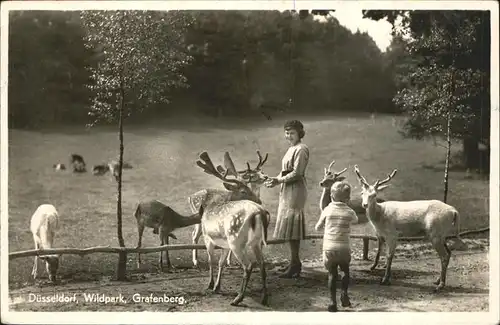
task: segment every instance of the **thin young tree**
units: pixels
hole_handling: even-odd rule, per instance
[[[191,24],[191,17],[180,11],[106,11],[83,11],[80,16],[86,33],[85,38],[86,46],[95,51],[94,59],[98,62],[90,66],[92,78],[89,86],[94,95],[91,109],[89,113],[91,120],[89,127],[101,122],[113,123],[118,121],[119,145],[119,165],[117,179],[117,236],[120,247],[125,247],[122,231],[122,172],[124,149],[123,126],[125,119],[153,104],[168,103],[168,91],[173,88],[187,86],[187,80],[181,71],[182,67],[189,63],[190,59],[184,40],[185,29]],[[117,280],[125,280],[127,255],[123,252],[119,254],[116,276]]]

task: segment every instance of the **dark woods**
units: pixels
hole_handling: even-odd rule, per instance
[[[297,112],[312,114],[328,111],[358,112],[403,113],[409,117],[401,132],[410,137],[442,136],[445,123],[441,98],[445,92],[453,105],[453,136],[464,141],[465,163],[474,168],[484,168],[479,161],[469,161],[485,146],[489,152],[490,96],[489,92],[490,20],[488,12],[442,11],[428,12],[367,11],[364,15],[375,20],[385,18],[394,21],[402,17],[408,27],[407,34],[417,42],[396,35],[386,52],[381,52],[368,34],[350,32],[325,10],[313,14],[271,11],[223,11],[177,12],[170,14],[177,19],[182,15],[188,16],[181,33],[174,35],[165,28],[165,43],[177,42],[182,45],[167,55],[187,58],[171,62],[180,62],[174,72],[169,65],[151,67],[158,75],[175,74],[180,87],[157,87],[164,92],[155,102],[133,101],[126,103],[130,110],[129,122],[183,113],[218,117],[227,116],[264,116],[269,119],[277,112]],[[86,28],[79,12],[25,11],[10,13],[9,38],[9,126],[13,128],[36,128],[53,125],[74,123],[78,125],[89,123],[89,111],[96,96],[92,71],[103,59],[103,50],[98,45],[90,49],[86,43]],[[140,98],[144,89],[128,92],[127,98]],[[168,14],[157,17],[169,20]]]
[[[188,12],[194,17],[184,36],[185,50],[193,59],[182,71],[187,80],[188,88],[170,90],[166,97],[171,101],[171,105],[151,105],[149,112],[154,115],[169,114],[176,110],[185,111],[186,106],[201,114],[216,116],[244,116],[288,110],[315,112],[327,110],[395,112],[392,102],[394,91],[389,61],[367,34],[352,33],[331,17],[324,23],[315,21],[312,15],[299,17],[297,13],[272,11],[259,12],[221,11]],[[84,29],[78,12],[27,11],[10,13],[10,73],[9,114],[11,127],[34,127],[46,123],[86,123],[92,94],[87,85],[90,81],[89,67],[99,62],[99,49],[87,50],[84,45]]]

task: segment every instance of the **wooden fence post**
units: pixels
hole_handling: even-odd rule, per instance
[[[369,260],[368,257],[369,242],[369,238],[368,237],[364,237],[363,240],[363,260]]]

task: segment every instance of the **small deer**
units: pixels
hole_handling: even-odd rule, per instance
[[[60,163],[56,164],[54,164],[53,167],[54,170],[59,171],[66,170],[66,166],[64,164]]]
[[[252,169],[247,161],[247,169],[236,172],[233,161],[227,151],[224,156],[224,164],[227,169],[218,164],[217,171],[220,175],[232,175],[239,181],[228,180],[222,184],[227,190],[211,189],[204,189],[195,193],[188,198],[189,204],[193,213],[199,211],[200,207],[206,208],[213,204],[221,204],[230,201],[236,201],[246,199],[261,204],[260,197],[260,188],[268,177],[262,171],[262,167],[268,159],[268,154],[263,158],[259,150],[257,153],[259,161],[256,167]],[[201,225],[196,225],[192,235],[192,240],[193,244],[197,244],[202,234]],[[192,256],[193,266],[198,267],[197,250],[192,250]],[[202,153],[199,157],[205,161],[209,160],[208,154]],[[227,265],[231,265],[231,252],[227,257]]]
[[[256,202],[248,200],[239,200],[200,207],[200,212],[202,216],[201,227],[208,255],[210,281],[207,288],[219,293],[221,284],[221,277],[227,255],[232,252],[240,263],[244,272],[240,291],[230,304],[236,307],[243,299],[255,261],[259,264],[262,283],[261,304],[268,305],[268,297],[266,281],[266,273],[262,249],[267,243],[267,231],[270,219],[270,213]],[[228,172],[235,173],[234,166],[229,165],[223,176],[214,166],[206,152],[200,155],[202,162],[198,160],[197,164],[207,173],[221,179],[226,188],[236,186],[240,188],[247,187],[241,180],[227,179]],[[223,250],[219,259],[217,280],[213,281],[213,266],[215,246],[220,246]]]
[[[334,164],[335,164],[335,160],[333,160],[328,167],[324,169],[324,175],[322,179],[319,184],[323,189],[322,194],[320,200],[320,209],[323,210],[331,201],[331,195],[330,191],[331,187],[335,182],[345,180],[345,176],[339,176],[348,170],[345,168],[339,172],[332,172],[331,169]],[[352,197],[348,205],[348,206],[356,212],[356,214],[365,214],[366,212],[361,203],[361,197]],[[386,201],[380,198],[376,198],[377,202],[381,203]]]
[[[86,172],[86,165],[84,160],[82,156],[78,154],[71,154],[70,157],[70,164],[73,168],[73,172],[78,173],[82,173]]]
[[[56,232],[57,232],[59,223],[59,215],[55,207],[49,204],[41,204],[36,210],[32,216],[30,224],[30,229],[32,233],[35,245],[35,249],[48,249],[53,248],[53,244]],[[47,255],[35,256],[32,275],[35,280],[38,276],[38,257],[45,262],[46,268],[50,281],[54,283],[56,280],[57,271],[59,266],[59,255],[53,254]]]
[[[110,170],[108,165],[106,164],[101,164],[99,165],[94,165],[92,171],[93,175],[100,176],[105,174]]]
[[[120,164],[119,161],[115,160],[111,160],[107,165],[108,169],[113,177],[114,177],[117,182],[118,180],[119,168]],[[124,161],[122,169],[131,169],[132,167],[132,165]]]
[[[441,271],[439,279],[433,283],[437,285],[435,291],[441,290],[445,285],[447,269],[451,255],[451,251],[446,244],[446,238],[454,228],[458,226],[459,214],[455,208],[438,200],[420,200],[403,202],[399,201],[388,201],[381,203],[376,203],[376,195],[390,185],[386,184],[394,177],[397,172],[396,168],[384,181],[377,180],[371,186],[361,174],[356,164],[354,170],[362,187],[362,204],[366,211],[367,217],[377,233],[378,241],[378,250],[371,270],[375,269],[379,260],[381,247],[385,241],[388,252],[385,273],[380,284],[390,285],[391,266],[397,242],[399,236],[417,236],[424,233],[437,252],[441,262]]]
[[[201,223],[201,217],[199,212],[189,216],[182,216],[168,206],[156,200],[140,202],[137,206],[134,216],[136,218],[138,231],[138,241],[137,248],[142,247],[142,238],[145,227],[153,228],[153,234],[159,234],[160,240],[160,245],[169,245],[169,237],[176,239],[178,238],[171,232],[177,229]],[[168,251],[165,251],[166,255],[166,259],[167,269],[171,269],[172,265],[170,261]],[[159,264],[160,270],[163,270],[163,252],[160,252],[159,259]],[[140,253],[137,253],[137,266],[139,269],[141,262]]]

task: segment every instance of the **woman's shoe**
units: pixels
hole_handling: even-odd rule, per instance
[[[296,278],[300,277],[301,269],[301,263],[297,263],[299,264],[291,265],[290,267],[287,271],[280,275],[279,278]]]

